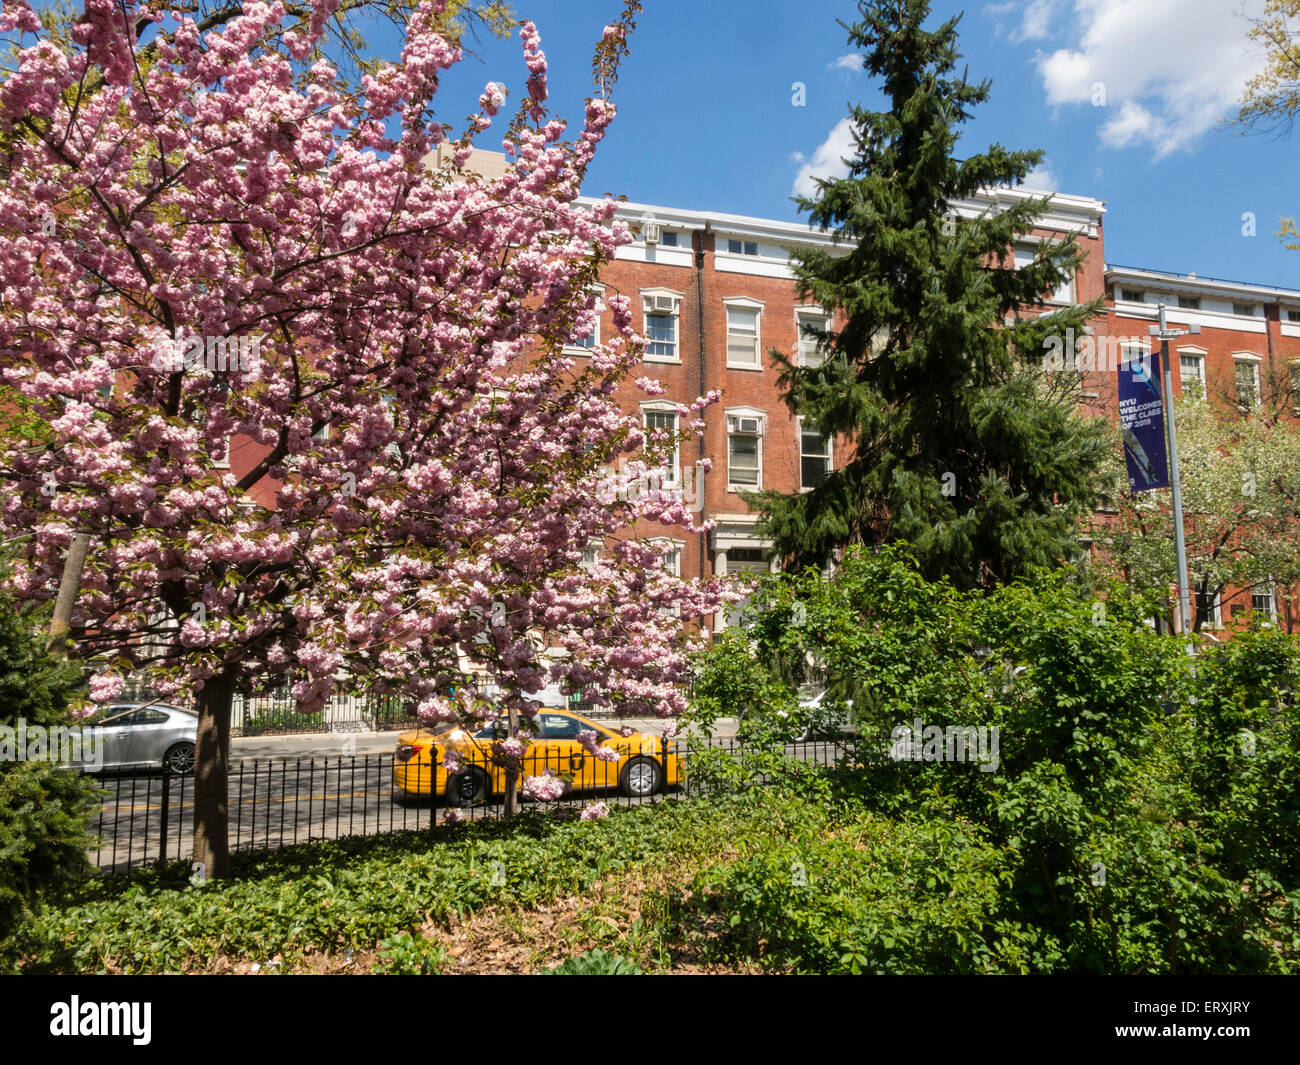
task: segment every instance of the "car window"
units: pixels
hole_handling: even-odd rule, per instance
[[[540,713],[537,718],[540,739],[567,739],[576,740],[583,727],[581,722],[566,715]]]
[[[134,724],[138,711],[131,709],[124,710],[115,708],[106,712],[92,722],[95,727],[103,726],[114,727]]]
[[[137,712],[134,719],[134,723],[139,725],[167,723],[170,718],[166,712],[153,708],[145,708]]]

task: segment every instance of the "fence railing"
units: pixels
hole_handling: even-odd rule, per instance
[[[274,848],[312,841],[428,828],[449,822],[502,817],[504,810],[504,770],[484,747],[462,750],[449,767],[440,747],[432,759],[428,750],[403,757],[391,752],[349,756],[241,761],[232,764],[228,782],[229,841],[232,851]],[[631,805],[700,793],[706,784],[691,774],[692,757],[709,748],[740,758],[747,748],[733,740],[716,740],[706,745],[660,739],[623,755],[619,762],[602,762],[580,746],[536,745],[524,753],[520,782],[544,780],[538,795],[530,784],[521,797],[521,808],[552,809],[573,817],[595,803]],[[100,774],[101,808],[91,830],[101,841],[89,858],[105,872],[121,872],[155,861],[192,857],[194,778],[156,773]],[[784,749],[790,756],[829,765],[853,751],[842,741],[813,741],[788,744]]]

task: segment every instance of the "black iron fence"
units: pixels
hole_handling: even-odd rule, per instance
[[[425,751],[414,753],[253,760],[232,763],[228,786],[229,838],[232,851],[274,848],[310,841],[420,829],[454,821],[501,817],[504,812],[504,771],[486,750],[467,750],[449,764]],[[551,809],[560,816],[579,817],[596,805],[630,805],[695,794],[716,785],[717,775],[691,774],[692,763],[706,748],[739,759],[747,749],[735,740],[716,740],[706,745],[658,739],[624,754],[618,762],[603,762],[580,746],[535,745],[522,758],[520,807]],[[101,809],[91,828],[100,841],[90,860],[104,871],[120,872],[156,861],[190,858],[194,810],[194,778],[157,773],[100,775]],[[853,752],[841,741],[812,741],[787,745],[784,752],[807,761],[831,765]]]

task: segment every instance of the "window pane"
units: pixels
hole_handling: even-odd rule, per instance
[[[646,314],[647,354],[661,357],[676,358],[676,316],[668,314]]]
[[[727,361],[751,365],[758,365],[758,327],[759,311],[754,308],[729,308],[727,310]]]
[[[729,437],[729,483],[744,485],[758,485],[759,437],[751,435],[734,433]]]
[[[1238,362],[1235,367],[1235,374],[1239,405],[1247,407],[1253,407],[1257,404],[1258,393],[1256,377],[1256,368],[1253,364]]]
[[[804,334],[803,327],[808,326],[823,331],[828,328],[826,319],[820,316],[800,315],[798,320],[800,325],[799,350],[800,366],[815,368],[823,364],[823,354],[819,349],[817,339]]]

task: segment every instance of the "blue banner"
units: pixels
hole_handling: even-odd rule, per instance
[[[1152,351],[1120,364],[1118,371],[1119,420],[1131,493],[1136,493],[1169,487],[1169,481],[1161,381],[1160,352]]]

